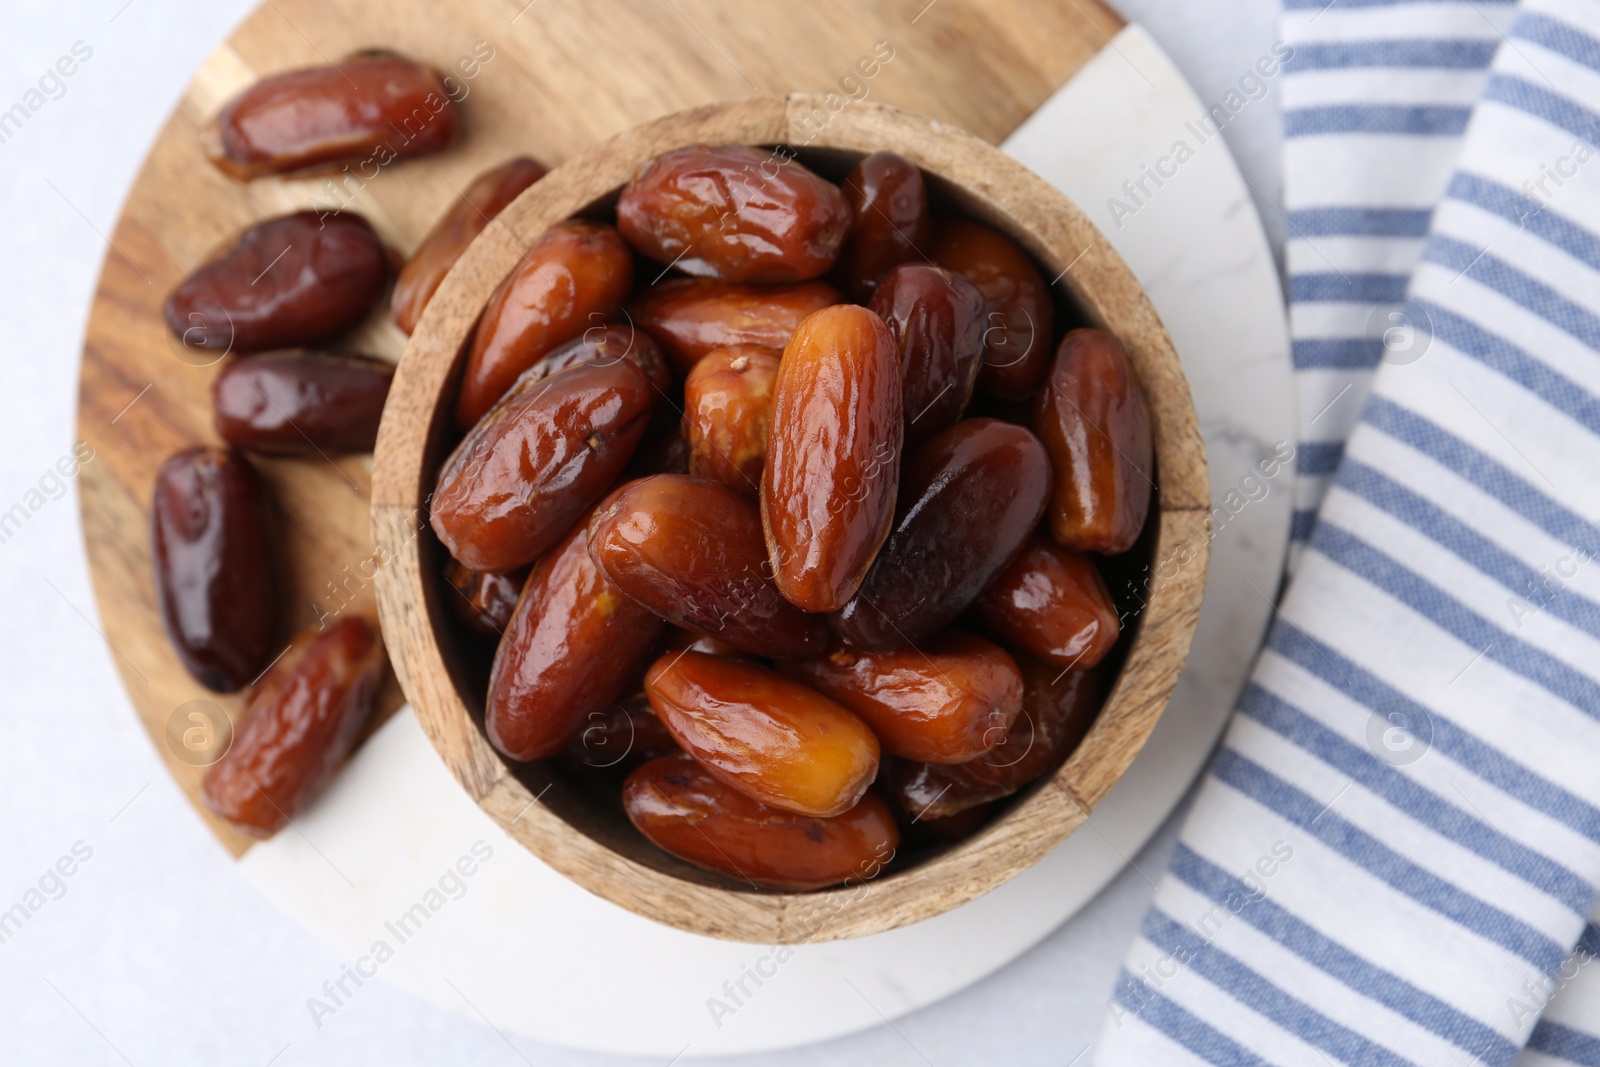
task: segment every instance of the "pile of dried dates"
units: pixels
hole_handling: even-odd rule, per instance
[[[1056,330],[1057,306],[1033,259],[1004,233],[934,205],[918,167],[891,152],[868,154],[836,185],[784,148],[691,144],[641,166],[606,215],[562,221],[536,239],[490,297],[472,337],[449,413],[460,436],[429,499],[429,524],[447,552],[443,585],[466,630],[493,644],[483,729],[509,761],[550,760],[614,797],[647,840],[678,858],[747,885],[796,890],[867,880],[892,863],[904,835],[945,843],[977,832],[1007,796],[1058,767],[1086,733],[1106,693],[1103,663],[1123,628],[1101,562],[1135,546],[1149,514],[1154,476],[1149,402],[1118,339],[1099,329]],[[185,452],[164,468],[155,501],[156,556],[168,626],[194,676],[217,689],[242,686],[276,654],[261,570],[238,562],[268,558],[260,483],[238,449],[283,453],[370,447],[388,368],[317,349],[364,318],[389,284],[389,257],[364,221],[345,211],[332,220],[296,215],[259,224],[180,286],[167,305],[173,332],[227,329],[236,357],[216,380],[217,427],[232,449]],[[368,624],[344,624],[301,639],[259,682],[233,751],[206,777],[206,800],[234,823],[271,833],[346,754],[383,653]],[[222,112],[224,167],[235,174],[275,173],[369,149],[391,100],[360,108],[295,109],[308,93],[348,98],[352,86],[301,71],[251,89]],[[391,302],[408,333],[451,264],[494,215],[544,172],[522,158],[479,177],[400,271]],[[354,84],[423,94],[430,71],[414,66]],[[269,286],[248,285],[277,255],[293,261]],[[328,127],[296,129],[313,113]]]

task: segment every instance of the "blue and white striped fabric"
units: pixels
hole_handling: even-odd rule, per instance
[[[1305,65],[1284,83],[1296,352],[1308,417],[1309,501],[1326,493],[1259,663],[1200,793],[1115,992],[1097,1060],[1106,1067],[1206,1064],[1600,1065],[1600,928],[1591,917],[1600,883],[1600,357],[1600,0],[1524,0],[1519,4],[1338,0],[1322,10],[1287,0],[1286,36]],[[1386,360],[1357,358],[1367,307],[1401,299],[1408,332]]]
[[[1472,106],[1482,93],[1491,59],[1516,10],[1508,0],[1450,3],[1374,3],[1369,0],[1286,0],[1282,37],[1295,51],[1284,67],[1281,88],[1285,142],[1284,173],[1290,323],[1301,421],[1293,533],[1296,562],[1380,361],[1404,362],[1418,351],[1403,294],[1425,244],[1431,214],[1449,182]]]

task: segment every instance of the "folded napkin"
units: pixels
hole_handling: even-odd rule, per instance
[[[1291,318],[1303,416],[1298,565],[1233,723],[1207,775],[1111,1001],[1097,1061],[1109,1067],[1193,1064],[1600,1064],[1600,930],[1591,919],[1600,881],[1600,331],[1600,1],[1285,0],[1284,38],[1295,49],[1282,79]]]

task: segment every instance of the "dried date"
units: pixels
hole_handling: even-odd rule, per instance
[[[975,286],[965,276],[920,263],[905,263],[893,269],[879,285],[869,307],[885,321],[896,340],[902,369],[906,448],[910,448],[960,419],[971,399],[984,355],[987,303]]]
[[[507,571],[528,564],[549,549],[614,481],[630,458],[647,425],[651,409],[651,387],[637,364],[622,359],[610,365],[578,365],[505,398],[474,427],[443,465],[430,503],[432,528],[454,557],[472,570]]]
[[[832,268],[851,222],[850,209],[839,189],[788,156],[741,145],[691,145],[664,153],[647,162],[622,191],[616,207],[618,227],[630,244],[646,256],[690,274],[737,282],[793,282],[818,277]]]
[[[801,321],[816,311],[843,302],[837,289],[823,281],[812,281],[790,286],[755,286],[704,279],[677,279],[650,286],[630,310],[631,318],[659,340],[680,373],[687,373],[693,365],[711,351],[743,343],[783,350]]]
[[[1004,738],[1022,706],[1023,680],[1014,659],[999,646],[972,634],[950,630],[921,644],[883,652],[865,652],[841,646],[824,657],[784,664],[783,671],[853,710],[873,729],[887,755],[938,763],[959,763],[978,758]]]
[[[743,883],[783,890],[811,890],[841,883],[861,882],[876,876],[893,859],[900,837],[889,807],[876,794],[868,793],[850,810],[829,818],[801,815],[763,805],[723,783],[689,757],[679,755],[654,760],[635,770],[624,785],[623,804],[631,822],[651,843],[682,860]]]
[[[186,351],[212,362],[230,352],[240,354],[318,344],[352,328],[364,318],[381,297],[392,270],[388,254],[368,221],[347,211],[325,218],[311,210],[261,221],[244,230],[227,250],[192,273],[170,294],[164,306],[165,324]]]
[[[459,429],[469,429],[507,392],[522,373],[586,328],[606,323],[627,295],[632,279],[632,257],[614,227],[585,220],[570,220],[551,227],[530,247],[488,300],[474,338],[457,398],[456,419]]]
[[[1054,318],[1054,312],[1048,286],[1027,254],[1007,236],[966,218],[941,219],[936,226],[930,257],[940,266],[967,276],[988,301],[989,321],[985,334],[985,361],[979,376],[979,390],[1000,400],[1013,401],[1028,398],[1039,388],[1048,370]]]
[[[386,361],[362,355],[318,350],[292,350],[263,354],[231,362],[213,381],[212,392],[215,427],[222,439],[243,449],[277,455],[320,455],[332,453],[372,451],[395,368]]]
[[[1098,569],[1087,555],[1060,548],[1045,537],[1034,534],[1017,557],[975,603],[974,614],[981,623],[1000,638],[1034,656],[1063,667],[1089,668],[1099,663],[1114,646],[1121,630],[1118,613]]]
[[[920,170],[911,162],[892,152],[877,152],[863,158],[846,177],[841,189],[852,210],[854,221],[833,273],[841,288],[857,303],[869,304],[882,278],[899,264],[923,257],[923,249],[930,247],[932,232],[926,191]]]
[[[893,515],[904,429],[899,359],[893,338],[883,320],[863,307],[842,304],[810,315],[794,333],[780,361],[771,410],[766,460],[760,491],[761,513],[775,581],[784,597],[808,612],[826,612],[841,607],[853,596],[889,532]]]
[[[251,836],[268,837],[289,823],[314,797],[349,754],[370,719],[387,662],[380,636],[366,620],[351,614],[320,630],[308,630],[298,635],[250,695],[230,749],[205,773],[200,792],[209,810]]]
[[[235,450],[197,447],[175,454],[160,468],[152,495],[151,540],[156,590],[164,625],[181,661],[194,679],[215,692],[232,692],[252,682],[282,648],[277,642],[278,595],[264,483],[249,462]]]
[[[1101,684],[1099,671],[1065,671],[1051,664],[1019,657],[1025,687],[1023,709],[1006,734],[1005,739],[980,758],[960,765],[885,759],[880,785],[906,817],[920,822],[948,818],[1009,795],[1060,765],[1088,732],[1099,709]]]
[[[645,689],[658,715],[683,749],[720,781],[760,803],[786,811],[822,817],[841,815],[857,804],[877,773],[880,745],[870,729],[850,711],[816,691],[766,668],[691,651],[658,659],[645,676]]]
[[[819,654],[830,638],[824,622],[784,600],[766,573],[766,557],[759,515],[755,503],[722,483],[689,476],[664,474],[629,483],[591,522],[589,548],[596,562],[622,591],[668,622],[715,637],[747,652],[772,656],[804,657]]]
[[[496,654],[491,672],[484,723],[491,743],[508,758],[523,761],[547,758],[562,750],[594,711],[604,711],[637,680],[637,673],[661,636],[663,622],[618,590],[592,560],[587,547],[587,515],[554,550],[535,565]]]
[[[341,163],[359,163],[364,177],[395,160],[439,151],[455,140],[460,118],[443,76],[434,69],[393,54],[371,53],[350,57],[336,64],[293,70],[263,78],[227,102],[205,133],[208,154],[216,167],[239,179],[333,167]]]
[[[772,399],[781,352],[754,345],[739,345],[714,351],[694,365],[685,380],[683,422],[690,473],[719,481],[752,498],[757,497],[765,459]]]
[[[879,651],[926,638],[956,619],[1015,557],[1042,514],[1049,494],[1050,466],[1042,443],[1026,428],[992,419],[969,419],[941,431],[908,456],[893,529],[856,595],[829,619],[834,631],[855,647]]]
[[[1050,531],[1057,543],[1069,549],[1115,554],[1131,549],[1146,522],[1153,488],[1153,442],[1148,399],[1119,341],[1104,330],[1082,329],[1069,332],[1058,347],[1047,390],[1040,396],[1035,424],[1050,456],[1055,476],[1049,512]]]

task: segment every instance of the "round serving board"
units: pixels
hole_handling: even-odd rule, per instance
[[[478,880],[382,971],[384,979],[437,1004],[514,1033],[595,1050],[673,1055],[783,1047],[873,1025],[947,995],[1016,957],[1092,898],[1169,814],[1219,733],[1265,624],[1277,578],[1287,535],[1287,494],[1274,491],[1229,520],[1215,537],[1209,593],[1189,666],[1149,746],[1081,832],[1004,889],[926,924],[804,952],[782,966],[784,978],[729,1017],[714,1014],[708,1000],[762,952],[658,927],[588,895],[519,848],[463,794],[435,755],[392,685],[371,739],[296,829],[255,844],[208,816],[196,799],[203,768],[166,739],[177,710],[200,698],[236,714],[240,699],[207,694],[182,671],[159,622],[149,564],[147,512],[155,470],[173,450],[212,440],[208,391],[215,371],[169,340],[159,311],[167,291],[215,247],[254,220],[302,207],[347,207],[368,217],[389,244],[406,254],[470,177],[516,152],[556,165],[596,140],[665,113],[716,100],[799,90],[886,102],[962,126],[1004,146],[1074,198],[1107,233],[1147,288],[1186,365],[1207,443],[1216,501],[1287,433],[1293,417],[1281,307],[1273,264],[1245,188],[1224,145],[1195,159],[1167,198],[1117,232],[1097,204],[1202,106],[1149,37],[1094,0],[812,0],[804,5],[772,0],[398,0],[269,0],[208,58],[154,144],[115,229],[87,326],[77,430],[98,455],[80,476],[83,525],[103,629],[131,700],[169,769],[212,831],[261,890],[354,961],[479,839],[494,849]],[[464,95],[465,136],[446,154],[387,167],[366,179],[228,181],[204,162],[199,130],[225,99],[260,76],[380,45],[455,71]],[[333,610],[374,613],[368,517],[371,457],[258,463],[276,491],[292,591],[286,634]],[[397,360],[405,342],[382,309],[346,345]]]

